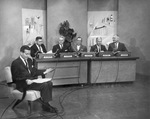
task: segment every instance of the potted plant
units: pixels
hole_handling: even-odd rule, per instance
[[[62,23],[60,23],[59,34],[65,37],[65,39],[64,43],[67,47],[71,47],[71,43],[72,43],[74,38],[76,37],[77,33],[74,33],[74,29],[70,28],[70,25],[67,19],[66,21],[65,21]]]

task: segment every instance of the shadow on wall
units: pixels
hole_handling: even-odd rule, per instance
[[[146,61],[146,59],[141,50],[141,48],[136,45],[136,39],[135,38],[131,38],[130,40],[130,44],[129,48],[132,54],[132,56],[138,57],[140,58],[136,61],[137,63],[136,72],[143,75],[149,75],[150,71],[149,73],[150,65],[150,61]]]
[[[4,68],[7,66],[11,66],[11,62],[15,59],[12,58],[13,52],[13,47],[9,46],[5,48],[5,50],[4,55],[5,53],[4,57],[0,60],[0,82],[5,80],[4,73]]]

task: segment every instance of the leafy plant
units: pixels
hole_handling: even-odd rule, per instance
[[[66,21],[65,21],[62,23],[60,23],[60,27],[59,31],[60,35],[64,36],[65,38],[65,42],[67,42],[71,43],[73,40],[73,38],[75,38],[77,34],[78,33],[74,33],[74,29],[70,28],[70,25],[67,19]]]

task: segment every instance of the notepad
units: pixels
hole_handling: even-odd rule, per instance
[[[52,78],[40,78],[38,79],[31,80],[35,83],[42,83],[46,82],[51,81]]]

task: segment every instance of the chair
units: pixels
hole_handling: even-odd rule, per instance
[[[32,90],[28,90],[27,92],[26,90],[26,95],[24,99],[25,100],[29,101],[28,102],[28,110],[30,114],[31,112],[31,102],[36,100],[40,98],[41,96],[39,91]],[[21,100],[22,98],[23,93],[18,90],[14,88],[14,85],[8,85],[8,87],[10,95],[9,97],[12,98],[17,99],[16,103],[13,105],[12,109],[13,109],[21,102],[23,101]],[[11,83],[12,81],[12,76],[10,67],[8,66],[9,67],[5,67],[4,72],[5,72],[5,76],[7,84]]]

